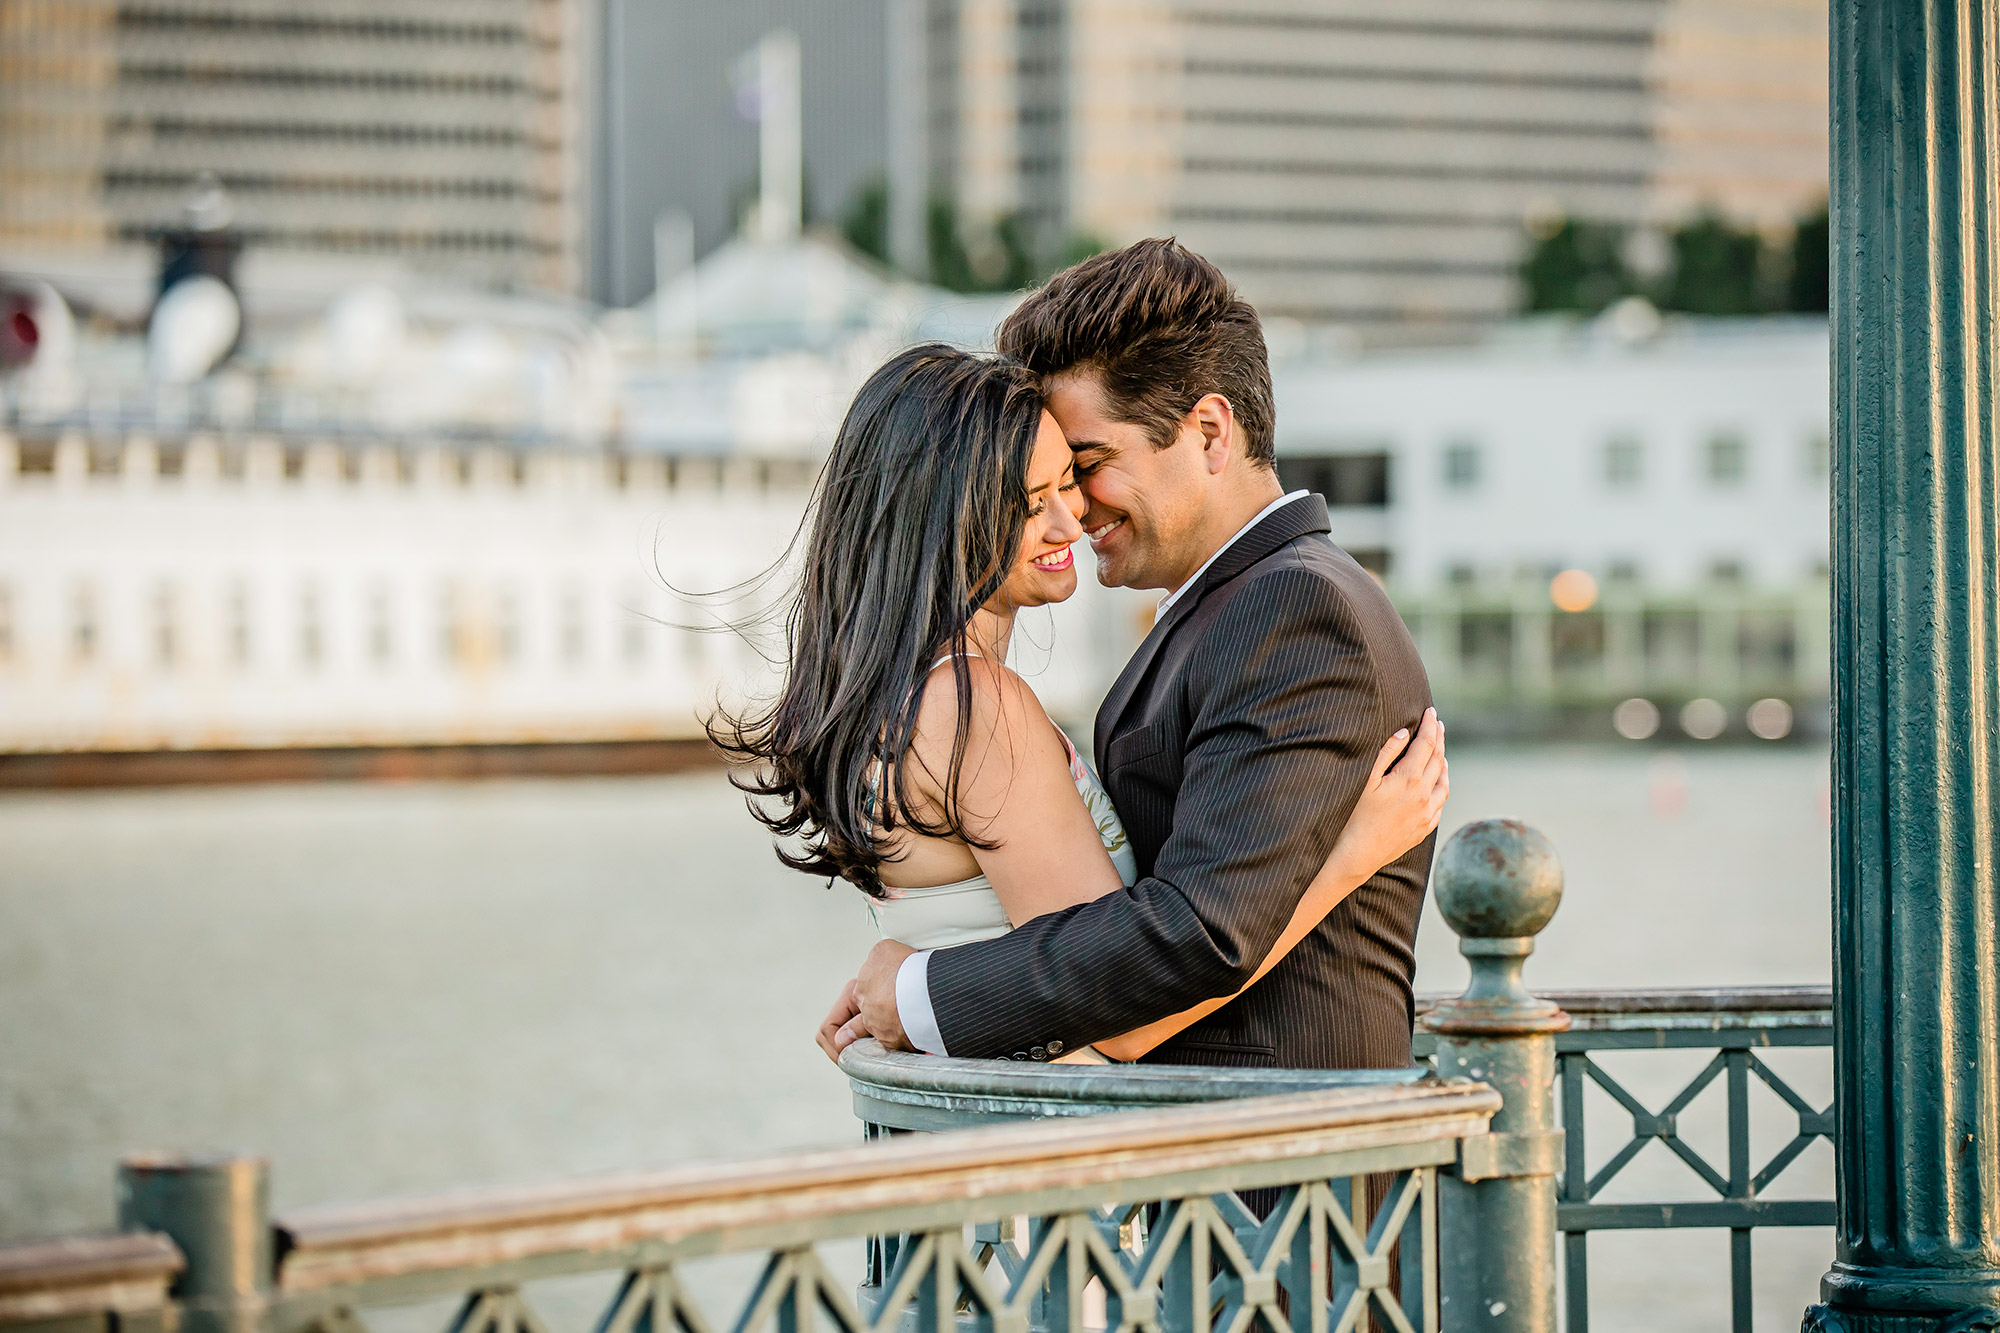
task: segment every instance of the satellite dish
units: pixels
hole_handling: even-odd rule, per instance
[[[200,380],[217,366],[232,350],[242,327],[242,312],[235,293],[226,282],[206,274],[193,274],[172,284],[156,303],[148,332],[148,361],[153,378],[165,383],[184,384]]]

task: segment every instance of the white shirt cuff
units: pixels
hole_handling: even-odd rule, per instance
[[[928,992],[928,963],[932,950],[923,950],[911,955],[900,965],[896,981],[896,1001],[899,1020],[911,1045],[918,1050],[938,1056],[948,1055],[939,1030]]]

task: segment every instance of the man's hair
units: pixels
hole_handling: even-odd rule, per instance
[[[1094,257],[1058,273],[1006,318],[997,335],[998,351],[1045,377],[1081,369],[1098,374],[1112,414],[1145,429],[1158,449],[1172,443],[1188,411],[1206,394],[1219,393],[1230,402],[1250,460],[1266,467],[1275,467],[1273,401],[1267,352],[1257,314],[1212,263],[1172,239],[1149,239]]]

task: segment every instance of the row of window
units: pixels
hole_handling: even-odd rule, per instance
[[[1801,670],[1797,616],[1783,611],[1742,611],[1719,617],[1690,609],[1648,609],[1640,619],[1638,636],[1621,648],[1648,679],[1660,682],[1702,680],[1734,675],[1769,681],[1789,679]],[[1458,616],[1450,648],[1455,650],[1453,666],[1461,675],[1506,680],[1531,670],[1524,659],[1528,631],[1521,618],[1505,610]],[[1546,622],[1546,663],[1558,675],[1589,676],[1609,668],[1614,651],[1603,616],[1562,616]]]
[[[1482,566],[1468,559],[1448,563],[1444,569],[1444,582],[1454,588],[1472,588],[1486,581],[1543,584],[1554,579],[1570,566],[1561,563],[1541,561],[1522,561],[1509,570]],[[1706,583],[1725,586],[1743,586],[1751,581],[1748,563],[1739,556],[1717,555],[1701,566],[1701,578]],[[1642,562],[1632,558],[1617,558],[1602,565],[1602,575],[1608,583],[1637,587],[1648,574]],[[1829,573],[1827,561],[1823,558],[1805,563],[1800,572],[1807,579],[1825,580]]]
[[[1718,431],[1704,439],[1697,460],[1701,479],[1717,490],[1739,489],[1749,481],[1752,469],[1752,445],[1746,436],[1736,431]],[[1596,479],[1609,490],[1634,490],[1644,485],[1649,472],[1647,444],[1636,434],[1617,434],[1600,444],[1595,461]],[[1445,445],[1441,458],[1443,487],[1448,491],[1463,493],[1477,491],[1487,478],[1484,451],[1473,441],[1456,441]],[[1828,477],[1830,465],[1829,443],[1824,431],[1807,434],[1798,447],[1793,470],[1800,479],[1810,483],[1824,483]]]
[[[240,441],[212,442],[164,441],[150,448],[150,463],[142,462],[135,447],[121,442],[77,442],[68,446],[48,439],[20,441],[16,448],[16,473],[31,478],[74,472],[96,476],[147,475],[177,479],[197,471],[223,480],[276,479],[407,485],[418,483],[528,485],[533,473],[530,454],[516,449],[416,450],[384,445],[248,445]],[[566,458],[545,454],[549,462],[565,465],[602,463],[602,483],[616,489],[658,488],[701,491],[747,488],[763,492],[809,489],[816,475],[816,465],[806,460],[685,458],[661,455],[585,455]]]
[[[430,602],[428,619],[406,616],[404,600],[386,583],[360,589],[354,618],[337,622],[355,636],[355,643],[335,645],[336,620],[324,585],[308,580],[295,588],[286,607],[258,597],[245,581],[225,585],[207,617],[194,617],[187,588],[171,582],[156,583],[144,597],[138,659],[161,673],[173,673],[198,656],[240,670],[262,663],[315,672],[340,657],[384,670],[428,661],[450,669],[477,670],[515,667],[537,659],[585,669],[608,651],[634,670],[674,652],[690,675],[711,675],[749,665],[756,659],[748,645],[714,617],[692,610],[680,621],[641,612],[642,590],[615,604],[609,622],[595,616],[581,587],[567,588],[539,603],[515,589],[443,582]],[[66,662],[81,669],[108,660],[104,597],[95,584],[83,580],[71,586],[61,608],[61,650]],[[0,584],[0,664],[17,661],[25,649],[15,591]],[[191,641],[198,627],[207,629],[212,641],[198,645]]]

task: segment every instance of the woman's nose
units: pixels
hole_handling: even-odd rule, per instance
[[[1062,493],[1063,503],[1053,507],[1049,537],[1051,541],[1073,542],[1081,538],[1083,531],[1081,521],[1087,502],[1079,490]]]

